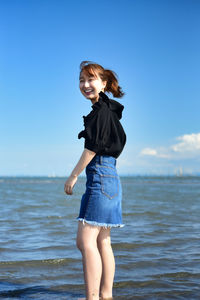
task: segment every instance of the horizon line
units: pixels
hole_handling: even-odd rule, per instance
[[[128,174],[130,173],[124,174],[117,174],[121,177],[134,177],[145,176],[149,177],[153,176],[157,176],[162,177],[160,176],[179,177],[186,177],[191,176],[189,177],[196,176],[200,176],[200,172],[196,172],[197,173],[174,174],[170,173],[157,174],[159,173],[138,173]],[[0,175],[0,178],[6,178],[26,177],[38,177],[55,178],[67,178],[71,175],[56,175],[48,174],[50,175],[45,174],[41,175],[21,174],[17,174],[15,175]],[[87,176],[85,175],[81,175],[77,176],[80,178],[81,177],[85,178]]]

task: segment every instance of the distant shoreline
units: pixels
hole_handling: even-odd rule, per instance
[[[200,177],[200,173],[196,173],[198,174],[184,174],[180,175],[172,174],[143,174],[145,175],[139,174],[119,174],[120,177],[139,177],[146,178],[151,177],[149,178],[156,177],[168,177],[173,178],[173,177],[177,178],[194,177]],[[63,176],[57,175],[53,176],[49,175],[0,175],[0,179],[9,178],[47,178],[52,179],[56,178],[63,179],[68,177],[70,175],[61,175]],[[86,176],[84,175],[80,175],[79,178],[86,178]]]

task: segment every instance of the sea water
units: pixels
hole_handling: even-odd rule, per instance
[[[163,299],[200,299],[200,177],[145,177],[139,176],[121,177],[123,193],[123,221],[127,226],[111,230],[113,249],[116,261],[116,270],[113,294],[115,300],[130,299],[142,299],[146,300]],[[64,194],[64,183],[67,178],[27,177],[0,177],[0,299],[36,299],[40,300],[73,299],[84,297],[84,285],[81,258],[81,254],[76,248],[76,239],[77,223],[76,218],[78,214],[81,197],[85,190],[86,178],[80,176],[71,196]]]

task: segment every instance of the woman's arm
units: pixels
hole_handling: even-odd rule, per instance
[[[72,194],[72,190],[76,182],[79,175],[85,168],[93,158],[96,154],[96,153],[92,151],[85,148],[77,164],[71,173],[71,174],[65,183],[64,190],[66,194],[70,195]]]

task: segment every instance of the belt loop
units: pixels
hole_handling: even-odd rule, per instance
[[[102,156],[100,154],[100,165],[102,165]]]

